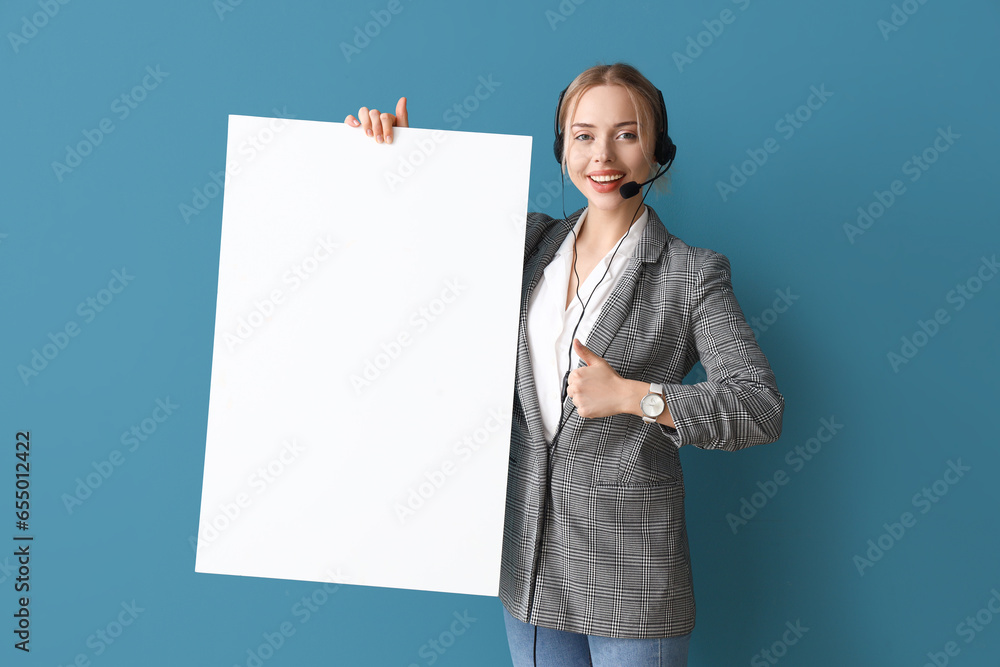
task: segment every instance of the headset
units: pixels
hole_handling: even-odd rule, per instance
[[[658,131],[654,147],[654,158],[661,167],[652,178],[640,184],[633,181],[627,182],[620,187],[619,192],[624,199],[628,199],[638,194],[642,187],[651,183],[665,174],[672,164],[676,154],[676,146],[670,138],[668,132],[668,118],[663,96],[660,90],[656,88],[659,104]],[[544,542],[545,522],[551,486],[553,452],[564,423],[561,419],[550,446],[547,462],[546,488],[542,507],[540,542]],[[628,233],[621,238],[609,262],[608,266],[588,300],[585,304],[579,294],[580,279],[576,269],[576,236],[573,228],[574,240],[574,260],[573,269],[577,279],[577,298],[583,307],[581,315],[570,339],[573,340],[584,316],[586,307],[611,267],[614,257]],[[554,127],[555,137],[553,145],[554,155],[558,163],[562,166],[564,141],[559,124],[560,112],[568,86],[560,93],[555,113]],[[527,610],[529,618],[532,609],[535,586],[534,580],[538,567],[540,548],[535,554],[531,574],[532,580]],[[563,377],[562,402],[567,400],[569,369]],[[650,188],[647,188],[633,216],[629,231],[634,223]],[[533,663],[537,666],[537,624],[534,628]],[[565,208],[565,189],[563,186],[563,220],[567,219]],[[572,364],[572,342],[570,346],[568,369]]]
[[[656,89],[659,105],[659,117],[657,121],[659,128],[654,147],[654,159],[661,165],[666,165],[664,169],[653,178],[640,184],[635,183],[634,181],[624,184],[621,189],[623,198],[630,198],[639,192],[640,187],[651,182],[665,173],[673,161],[676,154],[676,146],[670,138],[668,132],[668,118],[663,96],[660,90]],[[554,155],[557,162],[562,165],[564,141],[559,124],[561,108],[568,87],[560,93],[555,113],[554,124],[555,138],[553,144]]]

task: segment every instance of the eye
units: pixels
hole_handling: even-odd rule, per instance
[[[623,132],[620,136],[625,139],[632,140],[638,139],[638,136],[636,134],[629,132]]]
[[[590,135],[585,133],[581,133],[581,134],[575,136],[574,139],[577,140],[589,139]]]

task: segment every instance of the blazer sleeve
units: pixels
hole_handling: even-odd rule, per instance
[[[707,375],[707,380],[693,385],[669,384],[664,386],[666,402],[677,428],[660,425],[664,434],[678,447],[689,444],[710,449],[736,450],[777,440],[781,432],[784,400],[777,388],[775,377],[750,328],[747,324],[732,289],[729,260],[720,253],[710,250],[696,273],[691,292],[690,335]]]

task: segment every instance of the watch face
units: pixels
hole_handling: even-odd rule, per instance
[[[663,411],[665,407],[665,403],[662,397],[657,394],[649,394],[642,399],[641,404],[642,411],[648,416],[653,417],[659,416]]]

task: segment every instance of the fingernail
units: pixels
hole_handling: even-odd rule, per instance
[[[373,135],[373,131],[370,129],[367,130],[367,135],[370,137],[374,136]]]
[[[376,135],[376,141],[377,143],[381,143],[383,142],[383,138],[382,135],[378,135],[377,137]]]
[[[386,141],[386,143],[392,143],[392,135],[386,135],[385,139]]]

